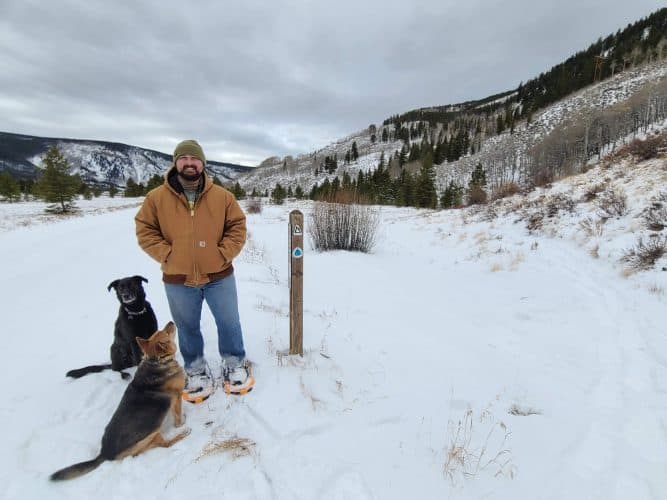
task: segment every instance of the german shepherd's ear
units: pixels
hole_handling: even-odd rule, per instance
[[[118,279],[113,281],[108,285],[107,289],[108,289],[109,292],[111,289],[112,288],[116,288],[120,280]]]
[[[144,277],[139,275],[136,275],[131,278],[133,279],[140,282],[142,281],[147,283],[148,281],[149,280]]]
[[[147,354],[146,350],[147,350],[150,344],[150,340],[139,337],[135,337],[137,343],[144,354]]]

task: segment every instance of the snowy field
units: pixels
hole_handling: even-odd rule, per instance
[[[630,207],[629,215],[607,222],[594,236],[583,231],[579,222],[597,213],[594,201],[546,219],[540,230],[530,231],[511,206],[521,203],[518,197],[489,208],[439,212],[382,207],[380,236],[373,254],[312,251],[307,244],[304,265],[304,357],[285,356],[289,341],[287,254],[287,215],[295,207],[310,215],[311,202],[264,207],[262,214],[248,215],[249,241],[235,264],[246,350],[255,364],[256,388],[248,396],[232,398],[220,391],[203,404],[184,406],[190,436],[168,449],[155,449],[137,457],[106,463],[84,477],[56,485],[47,479],[54,470],[98,455],[102,433],[127,384],[116,373],[93,374],[77,381],[64,378],[66,370],[107,360],[118,304],[105,287],[116,278],[138,274],[148,277],[147,294],[162,327],[170,318],[158,266],[139,250],[134,235],[135,200],[91,200],[80,217],[24,223],[19,215],[28,205],[0,204],[2,272],[0,287],[4,323],[2,375],[5,397],[0,406],[0,425],[5,429],[0,470],[0,498],[7,499],[402,499],[667,499],[667,335],[664,258],[650,271],[626,273],[618,258],[642,230],[637,215],[664,182],[664,160],[643,166],[651,173],[609,178],[625,185]],[[553,188],[578,200],[588,184],[606,174],[592,171]],[[218,368],[213,319],[206,309],[203,320],[208,360]],[[104,212],[103,205],[134,204]],[[554,194],[537,191],[531,198]]]

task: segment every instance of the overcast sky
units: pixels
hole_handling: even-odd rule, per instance
[[[597,40],[665,6],[665,0],[327,0],[240,1],[208,0],[185,1],[159,0],[103,1],[94,0],[0,0],[0,131],[43,136],[116,141],[171,153],[178,140],[189,138],[200,140],[208,159],[254,165],[269,156],[306,153],[392,115],[425,106],[450,104],[483,97],[514,88]]]

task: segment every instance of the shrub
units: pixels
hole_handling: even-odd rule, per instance
[[[596,236],[600,237],[603,233],[603,227],[606,219],[600,218],[587,217],[579,222],[579,226],[587,235],[591,237]]]
[[[532,213],[527,216],[526,221],[526,226],[529,232],[532,233],[542,228],[544,221],[545,214],[541,211],[537,211]]]
[[[262,213],[262,204],[261,200],[257,199],[251,199],[247,201],[246,206],[246,212],[252,214],[257,214]]]
[[[642,237],[639,238],[635,247],[627,251],[621,259],[629,264],[632,269],[639,270],[647,270],[652,268],[655,264],[667,251],[667,236],[657,236],[651,237],[646,244]]]
[[[555,217],[561,210],[567,212],[573,212],[576,205],[573,199],[565,194],[560,193],[552,196],[547,199],[546,204],[547,216],[550,218]]]
[[[628,212],[627,203],[627,197],[622,189],[618,188],[619,189],[610,189],[606,190],[599,196],[598,203],[599,213],[600,217],[607,219],[615,217],[620,217],[624,215]]]
[[[584,194],[583,199],[586,202],[590,202],[597,198],[599,194],[605,190],[605,183],[598,183],[588,188]]]
[[[522,191],[520,187],[517,183],[513,182],[509,182],[498,187],[493,191],[492,198],[493,200],[509,197],[521,193]]]
[[[660,231],[666,227],[667,227],[667,192],[664,192],[654,199],[649,207],[646,208],[642,213],[642,217],[648,229],[655,231]]]
[[[468,196],[468,203],[471,205],[482,204],[486,204],[488,196],[485,190],[480,186],[474,186],[469,189]]]
[[[315,249],[320,251],[339,250],[349,250],[369,253],[374,246],[379,224],[379,212],[373,207],[360,205],[336,203],[316,202],[313,209],[308,231]]]
[[[634,156],[640,160],[646,160],[654,158],[658,155],[660,148],[664,146],[665,140],[664,136],[656,136],[654,137],[650,137],[645,140],[634,139],[629,145],[629,152]]]

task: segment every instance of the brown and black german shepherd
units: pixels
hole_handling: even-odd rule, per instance
[[[185,372],[174,358],[176,351],[176,345],[174,341],[175,329],[173,322],[169,322],[163,330],[158,330],[149,339],[135,338],[143,353],[143,357],[133,379],[127,388],[117,409],[106,427],[102,440],[100,453],[95,459],[70,466],[53,473],[49,478],[55,481],[75,478],[95,469],[104,461],[121,459],[128,456],[134,456],[155,447],[169,447],[189,434],[189,429],[168,440],[161,435],[161,427],[170,410],[174,417],[175,426],[179,427],[183,424],[181,398],[185,383]]]

